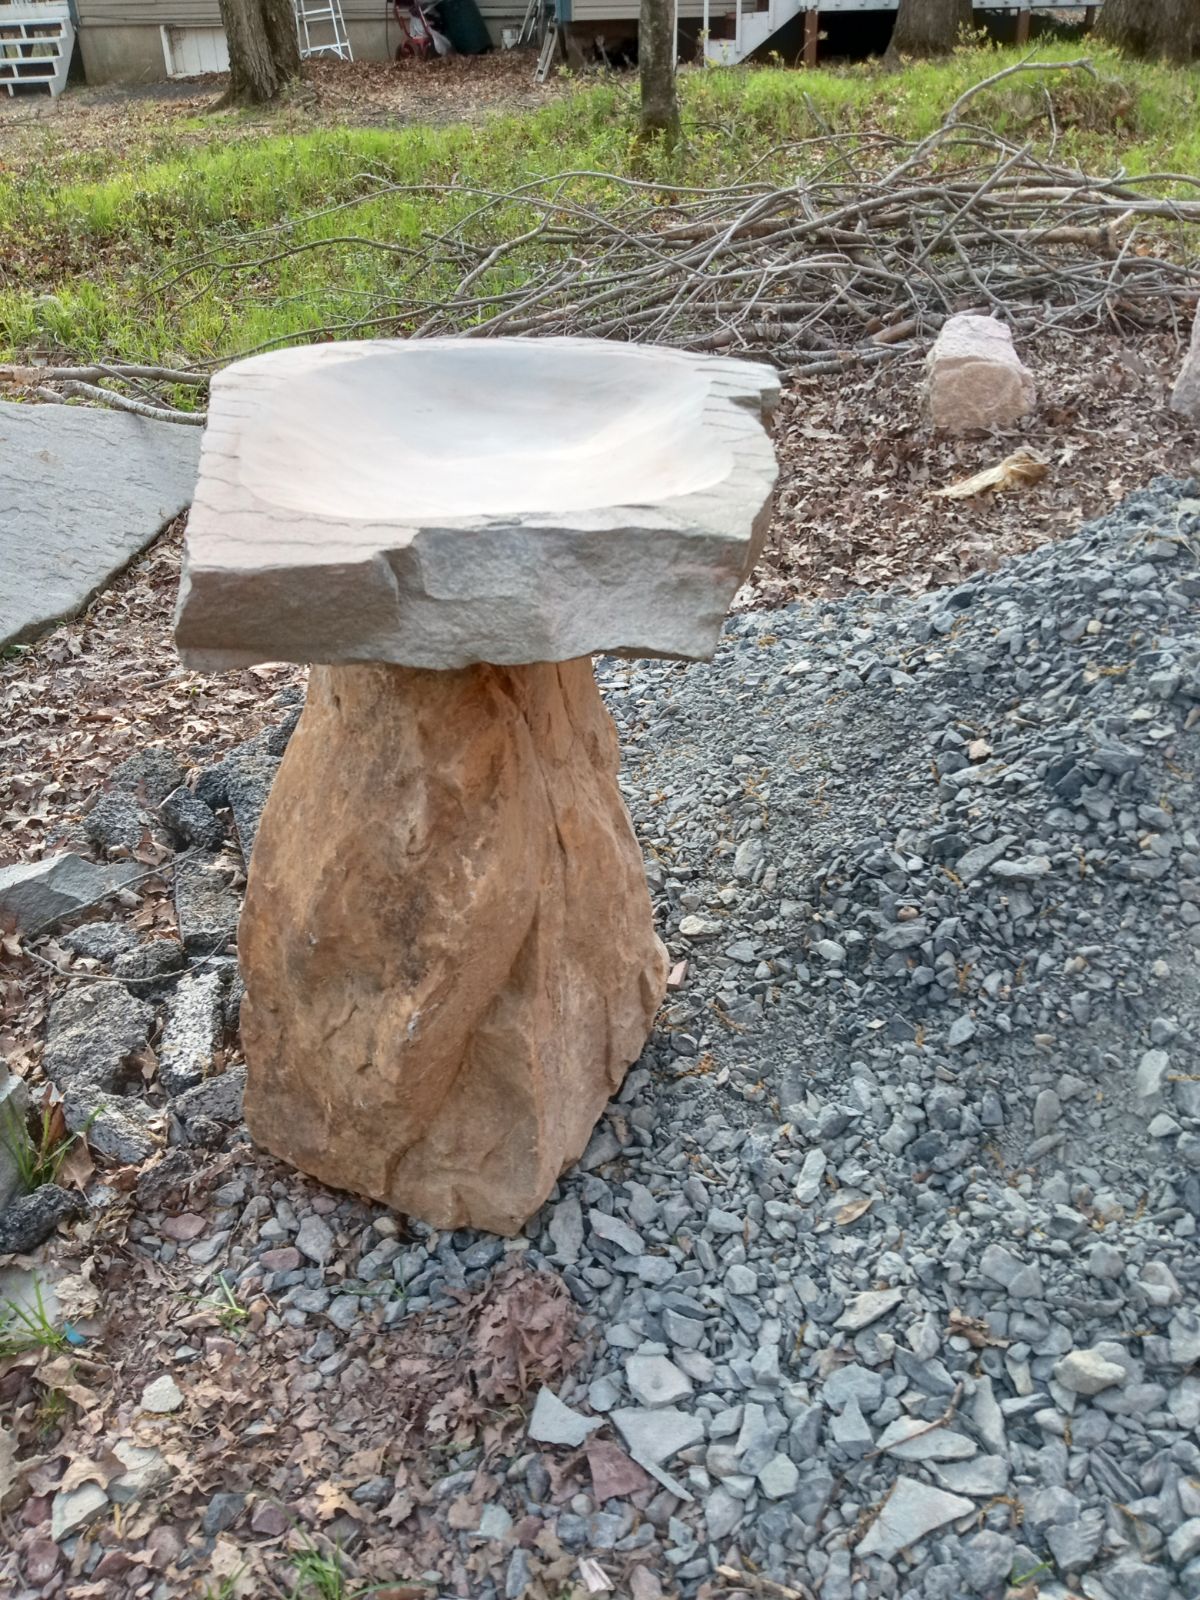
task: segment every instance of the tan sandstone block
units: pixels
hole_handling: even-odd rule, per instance
[[[618,789],[616,736],[587,660],[509,668],[482,665],[444,673],[384,665],[314,668],[306,708],[289,746],[256,839],[239,942],[247,990],[241,1022],[248,1070],[244,1112],[256,1142],[333,1186],[361,1192],[441,1227],[472,1225],[512,1235],[545,1199],[561,1171],[582,1153],[598,1116],[643,1046],[666,987],[667,957],[654,928],[641,855]]]
[[[928,402],[933,427],[953,433],[1009,427],[1033,409],[1038,394],[1033,376],[1017,356],[1009,327],[991,317],[965,313],[949,318],[940,331],[928,360]]]

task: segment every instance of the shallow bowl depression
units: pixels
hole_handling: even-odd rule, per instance
[[[389,342],[375,350],[349,349],[339,361],[326,345],[319,366],[307,361],[289,385],[279,370],[287,357],[275,356],[270,395],[243,417],[239,454],[241,484],[262,501],[295,512],[353,521],[404,523],[650,504],[710,488],[728,473],[729,453],[702,425],[706,383],[694,366],[647,358],[637,347],[567,348],[543,341],[465,341],[453,345]]]

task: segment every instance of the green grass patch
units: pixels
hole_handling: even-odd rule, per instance
[[[0,178],[0,351],[7,360],[30,354],[172,362],[215,361],[324,327],[340,337],[386,307],[405,271],[404,249],[470,215],[481,191],[506,191],[562,171],[624,174],[671,186],[723,184],[753,168],[755,177],[788,182],[829,151],[796,144],[833,131],[852,136],[863,164],[880,160],[878,135],[917,139],[933,131],[963,90],[1021,58],[1015,51],[982,47],[892,73],[875,63],[805,73],[777,68],[693,71],[682,76],[687,139],[675,156],[637,148],[631,79],[582,88],[535,111],[466,124],[248,135],[244,126],[223,116],[133,127],[117,149],[76,152],[52,135],[37,166]],[[1009,138],[1100,173],[1200,172],[1200,71],[1124,62],[1088,42],[1086,47],[1051,42],[1037,59],[1065,61],[1084,53],[1095,63],[1096,79],[1079,72],[1012,78],[975,99],[968,116]],[[622,200],[617,186],[600,177],[575,184],[571,197],[608,210]],[[422,271],[421,292],[433,299],[456,283],[461,267],[448,259]],[[515,202],[487,221],[490,238],[530,226],[530,209]],[[229,274],[228,264],[271,253],[281,252],[252,273]],[[502,269],[487,278],[489,291],[515,286]],[[390,191],[344,209],[387,185]]]
[[[68,1351],[71,1347],[70,1340],[65,1332],[57,1327],[47,1309],[40,1281],[35,1278],[33,1284],[34,1297],[32,1305],[9,1299],[0,1303],[0,1360],[38,1350],[57,1353]]]

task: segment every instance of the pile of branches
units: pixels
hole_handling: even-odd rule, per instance
[[[953,105],[939,129],[919,142],[875,132],[826,133],[766,152],[736,183],[692,188],[592,172],[565,172],[509,190],[372,182],[353,199],[244,238],[233,261],[227,251],[198,259],[157,289],[160,296],[222,282],[228,296],[252,293],[282,259],[306,253],[318,274],[320,258],[344,250],[385,252],[390,258],[387,287],[352,319],[325,324],[278,342],[362,336],[601,336],[768,359],[802,377],[921,351],[946,316],[965,309],[992,311],[1025,337],[1053,328],[1187,328],[1200,288],[1193,230],[1200,222],[1200,178],[1172,172],[1096,177],[1055,159],[1019,145],[963,118],[972,98],[1013,72],[1091,68],[1085,62],[1019,64],[973,87]],[[443,197],[457,218],[414,246],[355,232],[305,239],[313,218],[373,205],[384,196]],[[791,164],[799,176],[784,186],[755,174]]]

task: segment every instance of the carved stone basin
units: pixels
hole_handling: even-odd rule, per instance
[[[745,363],[586,340],[439,341],[324,345],[239,362],[215,379],[187,541],[175,637],[186,664],[210,669],[284,659],[314,663],[306,702],[258,829],[239,934],[247,1124],[258,1143],[328,1183],[370,1195],[440,1227],[477,1226],[512,1234],[543,1203],[642,1049],[666,987],[667,955],[656,935],[640,851],[617,785],[619,750],[587,657],[597,651],[706,657],[765,532],[776,465],[764,421],[778,391],[772,371]]]
[[[238,461],[240,487],[284,511],[360,523],[472,518],[496,519],[514,514],[588,511],[623,504],[654,504],[710,488],[729,474],[729,445],[710,437],[704,417],[710,382],[702,366],[688,361],[647,360],[637,348],[612,344],[586,351],[557,341],[461,341],[334,345],[320,361],[307,349],[272,359],[272,382],[299,368],[268,410],[251,411],[244,420]],[[315,448],[297,460],[287,444],[312,429]]]
[[[762,418],[775,402],[779,384],[770,368],[594,339],[370,341],[299,348],[253,358],[216,375],[192,513],[176,634],[185,663],[209,671],[267,660],[384,662],[430,668],[572,659],[597,652],[702,657],[713,653],[728,601],[756,557],[765,529],[776,468]]]

